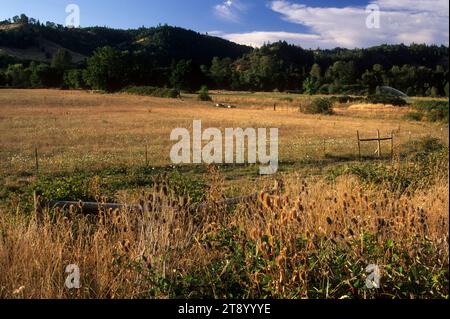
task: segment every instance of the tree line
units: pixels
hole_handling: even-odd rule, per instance
[[[89,56],[83,63],[74,63],[68,50],[62,48],[50,57],[52,61],[47,63],[15,61],[5,56],[0,56],[0,86],[21,87],[55,87],[73,89],[92,89],[114,92],[130,86],[168,87],[183,91],[195,91],[204,85],[212,89],[256,91],[279,91],[315,94],[342,94],[371,95],[381,86],[389,86],[404,92],[410,96],[449,96],[449,51],[447,46],[411,44],[413,45],[385,45],[364,49],[307,50],[284,42],[268,44],[256,49],[236,45],[224,40],[179,28],[163,26],[133,30],[117,30],[105,28],[91,28],[67,30],[61,26],[45,26],[34,20],[32,29],[19,29],[12,32],[0,32],[0,45],[20,43],[20,37],[26,35],[27,41],[34,41],[36,32],[63,46],[63,34],[78,44],[67,49],[85,53]],[[14,18],[21,23],[31,24],[27,16]]]

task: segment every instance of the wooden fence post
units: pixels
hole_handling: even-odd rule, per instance
[[[359,131],[357,131],[357,135],[358,147],[359,156],[359,160],[361,160],[361,147],[360,136]]]
[[[148,166],[148,147],[149,146],[145,145],[145,165]]]
[[[376,153],[378,153],[378,158],[382,158],[381,143],[383,141],[391,141],[391,157],[393,160],[394,156],[394,133],[395,132],[391,131],[390,137],[381,137],[380,130],[377,130],[377,138],[371,138],[361,139],[360,136],[359,131],[357,131],[358,148],[359,156],[360,160],[361,158],[361,142],[377,142],[377,148]]]
[[[35,161],[35,170],[37,176],[39,173],[39,167],[38,154],[38,150],[36,146],[34,151]]]
[[[378,157],[381,158],[381,147],[380,132],[378,129],[377,131],[378,147]]]
[[[392,130],[391,132],[391,159],[393,162],[394,158],[394,134]]]

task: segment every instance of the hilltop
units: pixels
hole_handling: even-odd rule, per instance
[[[26,18],[26,23],[5,21],[0,22],[0,52],[21,60],[30,60],[44,62],[49,62],[58,49],[65,49],[71,53],[74,61],[79,62],[90,56],[95,49],[104,46],[110,46],[118,50],[143,53],[161,59],[164,64],[169,63],[173,60],[188,59],[197,64],[207,64],[216,56],[222,58],[229,57],[235,59],[250,52],[252,48],[234,43],[224,39],[173,26],[163,25],[150,28],[144,28],[124,30],[103,27],[69,28],[49,22],[43,24],[35,20]]]

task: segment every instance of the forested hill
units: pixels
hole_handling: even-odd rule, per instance
[[[164,25],[151,28],[144,28],[124,30],[101,27],[75,28],[68,28],[49,22],[43,24],[33,19],[22,17],[12,22],[8,20],[0,23],[0,50],[22,59],[49,61],[57,48],[63,48],[78,56],[78,60],[91,55],[96,48],[107,46],[120,50],[145,53],[161,59],[163,64],[169,63],[173,60],[188,59],[197,64],[209,64],[214,56],[223,58],[228,57],[235,59],[251,51],[252,48],[234,43],[223,39],[181,28]]]
[[[219,38],[172,26],[163,26],[125,30],[112,29],[104,27],[68,28],[49,22],[44,24],[23,15],[0,23],[0,86],[15,87],[50,87],[89,88],[112,91],[131,86],[171,87],[179,90],[194,91],[206,84],[209,88],[254,91],[295,91],[312,94],[373,94],[378,86],[391,86],[412,96],[449,96],[449,48],[445,46],[417,44],[407,45],[383,45],[371,48],[355,49],[310,50],[283,42],[267,44],[257,49],[241,45]]]

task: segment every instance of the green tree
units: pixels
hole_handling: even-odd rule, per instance
[[[0,86],[6,86],[7,82],[7,78],[4,72],[0,70]]]
[[[21,64],[13,64],[8,66],[6,73],[6,75],[11,86],[25,88],[30,86],[30,71],[29,69],[25,69],[23,65]]]
[[[29,19],[25,14],[21,14],[19,20],[20,23],[27,24],[29,23]]]
[[[64,73],[64,79],[63,83],[64,87],[71,89],[81,89],[85,87],[86,85],[83,78],[83,70],[79,69],[73,69],[75,70],[70,70]]]
[[[437,88],[433,86],[430,90],[430,96],[433,97],[437,97],[439,96],[439,92]]]
[[[373,94],[376,92],[376,88],[383,85],[384,81],[384,73],[383,68],[380,64],[375,64],[370,72],[368,69],[362,76],[362,83],[368,87],[369,94]]]
[[[55,69],[46,64],[42,63],[38,65],[31,65],[30,67],[31,73],[30,78],[30,82],[31,86],[37,88],[50,87],[54,87],[59,86],[58,75]]]
[[[191,91],[192,87],[191,79],[190,78],[193,72],[192,61],[190,60],[181,60],[175,64],[172,70],[169,81],[172,87],[179,90],[186,90]]]
[[[317,87],[316,82],[313,77],[308,77],[303,83],[303,90],[305,94],[313,95],[313,94],[317,93]]]
[[[58,49],[58,50],[53,57],[51,63],[51,67],[56,69],[60,71],[63,71],[69,69],[72,63],[72,57],[70,53],[67,50],[63,49]]]
[[[202,86],[200,90],[199,89],[198,99],[201,101],[210,101],[212,100],[209,94],[209,92],[207,86]]]
[[[125,60],[125,55],[121,52],[110,47],[105,47],[96,49],[92,57],[87,60],[87,66],[86,71],[84,74],[84,79],[89,86],[97,90],[104,90],[109,92],[116,91],[124,87],[127,81],[127,64]]]
[[[334,83],[335,87],[342,87],[340,86],[355,84],[356,82],[356,70],[355,63],[352,61],[347,62],[341,61],[337,61],[327,70],[326,75],[327,79],[331,82]]]
[[[310,73],[310,75],[314,80],[319,81],[320,81],[322,77],[322,73],[321,68],[319,64],[315,63],[312,67]]]
[[[233,61],[229,58],[219,59],[218,57],[214,57],[212,61],[211,66],[209,70],[209,75],[215,83],[217,88],[223,88],[221,89],[227,88],[230,86],[232,78],[232,65]]]

